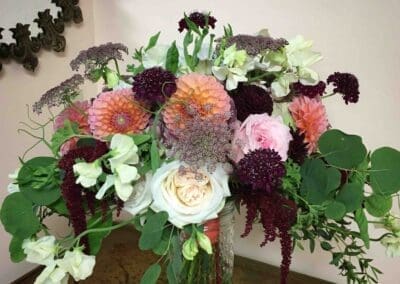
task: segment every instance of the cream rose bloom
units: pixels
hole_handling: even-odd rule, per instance
[[[166,211],[169,215],[169,221],[174,225],[180,228],[188,224],[194,223],[195,224],[203,223],[208,220],[216,218],[224,206],[226,197],[230,196],[228,184],[228,175],[221,165],[218,165],[216,169],[213,173],[208,172],[205,168],[200,169],[196,172],[191,171],[188,167],[184,172],[178,170],[184,165],[178,161],[163,164],[155,173],[150,183],[153,200],[151,207],[155,212]]]
[[[133,187],[133,192],[129,198],[124,204],[123,210],[131,214],[131,215],[135,215],[144,211],[148,208],[152,201],[152,196],[150,188],[151,174],[147,173],[145,178],[137,182]]]

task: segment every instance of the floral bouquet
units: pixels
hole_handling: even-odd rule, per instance
[[[14,262],[25,260],[46,266],[34,283],[66,283],[70,275],[76,282],[91,276],[103,239],[112,231],[126,225],[134,225],[140,233],[139,248],[159,254],[159,260],[145,271],[141,283],[155,283],[163,270],[169,283],[231,283],[233,258],[232,239],[232,209],[241,205],[247,208],[243,237],[247,236],[255,223],[259,223],[266,236],[261,246],[280,238],[282,256],[281,283],[286,283],[293,248],[308,242],[310,251],[314,251],[316,244],[332,254],[332,263],[350,283],[377,283],[380,272],[365,255],[372,241],[380,241],[387,249],[388,255],[400,255],[400,218],[391,213],[392,203],[400,188],[400,152],[387,146],[368,152],[359,136],[347,134],[330,126],[323,101],[334,95],[342,97],[346,105],[357,102],[359,98],[358,78],[349,73],[334,72],[324,83],[311,67],[323,57],[312,49],[312,42],[298,36],[291,40],[271,37],[265,29],[254,35],[234,34],[230,25],[224,27],[224,35],[216,36],[211,32],[217,20],[209,14],[194,12],[179,21],[179,32],[184,33],[183,43],[158,44],[160,32],[151,37],[147,45],[135,50],[133,54],[134,64],[129,65],[125,74],[120,73],[118,62],[128,50],[123,44],[108,43],[82,51],[71,63],[72,70],[77,71],[84,65],[84,76],[77,74],[48,91],[33,106],[33,112],[40,114],[46,110],[50,116],[44,123],[30,117],[20,131],[33,137],[37,141],[20,157],[21,167],[11,176],[10,193],[3,202],[0,216],[5,230],[11,234],[10,255]],[[47,217],[55,214],[67,218],[72,228],[68,236],[56,238],[46,224]],[[104,81],[103,91],[89,100],[81,100],[79,88],[85,79],[93,82]],[[49,156],[26,158],[31,149],[41,142],[49,148]],[[376,223],[386,230],[382,236],[374,238],[368,232],[369,223]],[[116,223],[120,211],[128,212],[132,216]],[[54,116],[52,109],[61,106],[62,110]],[[46,134],[50,126],[54,130],[50,138]]]

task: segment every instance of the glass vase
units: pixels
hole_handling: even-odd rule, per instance
[[[190,284],[207,284],[211,283],[216,284],[228,284],[232,282],[234,259],[233,243],[234,229],[234,201],[227,201],[223,209],[219,214],[218,218],[208,221],[204,225],[204,233],[208,236],[211,241],[213,249],[213,254],[209,255],[203,250],[199,248],[199,251],[192,261],[185,261],[181,277],[181,283]]]

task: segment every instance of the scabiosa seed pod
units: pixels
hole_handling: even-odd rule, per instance
[[[214,29],[215,28],[215,24],[217,20],[213,17],[207,14],[198,12],[192,12],[188,17],[188,19],[194,23],[197,27],[201,28],[210,27]],[[187,30],[189,30],[189,28],[185,19],[186,18],[184,18],[179,21],[179,26],[178,31],[181,32],[186,29]]]
[[[132,89],[135,94],[135,98],[140,101],[152,107],[165,102],[172,94],[176,92],[177,88],[175,80],[176,80],[175,75],[168,71],[160,67],[152,67],[154,68],[147,69],[137,75],[133,77],[134,81],[132,85]]]
[[[240,181],[244,183],[252,186],[253,190],[264,192],[271,192],[279,188],[282,182],[282,179],[285,174],[285,167],[279,155],[275,150],[269,149],[257,149],[246,154],[238,163],[236,171]]]
[[[342,94],[344,100],[347,105],[350,101],[350,103],[354,103],[358,102],[359,98],[359,85],[358,80],[354,75],[349,73],[345,73],[335,72],[335,73],[329,76],[327,80],[328,84],[332,83],[333,84],[335,88],[332,90],[336,93],[338,93]]]
[[[322,81],[321,80],[318,84],[314,85],[304,85],[300,82],[292,83],[291,88],[292,92],[297,95],[301,95],[306,96],[310,98],[314,98],[318,96],[322,96],[326,88],[326,84]]]
[[[249,85],[239,84],[238,88],[229,92],[235,104],[237,115],[237,120],[244,121],[250,114],[258,114],[267,113],[271,116],[273,109],[273,103],[272,99],[266,90],[258,86],[254,85]]]

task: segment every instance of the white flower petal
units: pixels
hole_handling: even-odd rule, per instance
[[[101,187],[97,193],[95,197],[95,198],[99,200],[103,198],[107,190],[113,186],[114,184],[115,177],[112,175],[108,175],[106,176],[106,180],[105,182]]]
[[[55,263],[52,263],[52,264],[46,267],[35,280],[34,284],[67,284],[68,282],[69,276],[66,272],[66,271],[58,267],[57,268]]]
[[[98,177],[102,174],[102,169],[100,164],[96,161],[92,163],[80,162],[74,165],[73,166],[73,170],[75,174],[75,175],[79,175],[76,181],[77,184],[81,184],[83,187],[88,188],[94,186],[97,182]]]
[[[118,176],[118,178],[121,182],[122,183],[130,183],[136,180],[140,177],[139,175],[136,167],[123,164],[116,166],[115,172]]]
[[[45,236],[35,240],[27,239],[23,241],[22,247],[26,256],[27,254],[26,260],[29,262],[44,265],[48,265],[53,263],[56,249],[56,245],[55,244],[56,240],[54,236]]]
[[[84,280],[92,274],[95,263],[95,256],[90,256],[85,254],[79,249],[75,249],[72,251],[67,251],[62,259],[57,260],[56,263],[60,268],[66,271],[73,277],[75,281]]]

